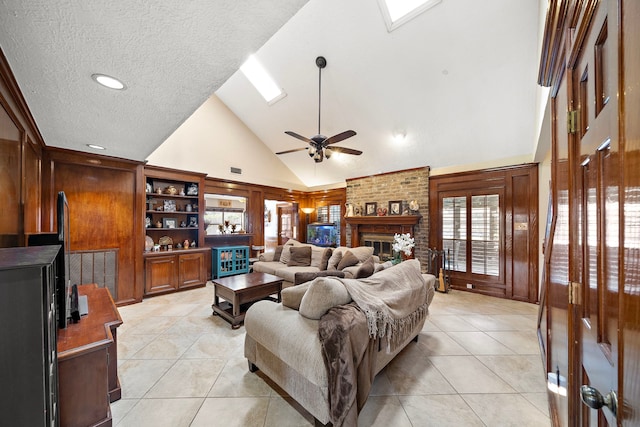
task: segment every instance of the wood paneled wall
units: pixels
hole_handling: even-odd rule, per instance
[[[0,51],[0,240],[0,247],[24,245],[24,233],[36,233],[40,231],[40,204],[41,160],[44,143],[2,51]]]
[[[54,216],[57,191],[64,191],[69,202],[71,238],[70,245],[72,251],[119,249],[118,254],[118,278],[117,295],[112,295],[118,304],[123,304],[142,301],[144,286],[143,247],[144,193],[143,163],[59,149],[47,149],[44,154],[43,169],[43,210],[46,214],[43,218],[43,231],[57,230]]]

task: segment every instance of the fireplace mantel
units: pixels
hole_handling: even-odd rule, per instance
[[[355,247],[360,246],[361,233],[391,234],[400,233],[410,233],[413,237],[414,233],[414,226],[419,222],[422,217],[421,215],[387,215],[385,216],[353,216],[345,217],[345,222],[351,226],[351,247]]]

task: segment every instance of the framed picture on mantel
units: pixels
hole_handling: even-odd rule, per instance
[[[389,215],[399,215],[401,214],[401,210],[402,202],[400,201],[389,201],[389,205],[388,209]]]
[[[367,216],[376,216],[377,204],[376,202],[368,202],[366,203],[365,204],[365,213],[363,213]]]

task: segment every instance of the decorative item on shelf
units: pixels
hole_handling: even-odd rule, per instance
[[[165,212],[176,212],[176,204],[175,200],[164,200],[163,203],[163,208]]]
[[[158,206],[156,209],[156,211],[160,211],[159,212],[163,211],[164,207],[163,209],[163,206]]]
[[[222,224],[218,224],[218,229],[220,234],[224,234],[224,225]]]
[[[192,208],[193,212],[197,212],[198,210],[198,205],[199,204],[196,203],[192,204]]]
[[[165,194],[172,195],[177,195],[178,193],[178,192],[177,188],[173,185],[169,185],[164,189]]]
[[[190,217],[188,226],[191,227],[198,227],[197,220],[197,218],[195,217]]]
[[[175,218],[163,218],[162,222],[163,228],[177,228],[177,219]]]
[[[350,217],[355,215],[354,209],[354,205],[350,203],[348,203],[344,206],[346,206],[346,210],[345,217]]]
[[[180,223],[180,227],[183,228],[185,228],[187,226],[185,221],[181,221]]]
[[[185,239],[183,243],[183,245],[185,249],[189,248],[189,240],[187,239]]]
[[[146,193],[151,193],[152,191],[152,187],[151,183],[147,182],[146,185]]]
[[[231,227],[231,233],[235,233],[236,231],[237,224],[236,226],[236,224],[232,224]]]
[[[156,221],[155,226],[157,228],[162,228],[163,224],[161,220],[157,220],[159,221]]]
[[[162,190],[159,186],[157,189],[156,187],[156,193],[158,194],[162,194]]]
[[[389,210],[388,208],[389,215],[399,215],[401,214],[401,210],[402,202],[400,201],[389,201]]]
[[[197,247],[195,239],[194,241],[192,241],[190,246],[192,247],[190,248],[195,248]]]
[[[192,196],[197,196],[198,194],[198,185],[194,183],[191,183],[187,188],[187,195]]]
[[[184,188],[181,188],[180,191],[180,196],[185,196],[185,193]]]
[[[149,235],[145,236],[145,251],[147,251],[147,252],[153,249],[154,245],[154,241],[153,240]]]
[[[173,245],[173,241],[171,237],[167,236],[163,236],[159,239],[158,243],[161,247],[164,246],[168,247]]]
[[[419,209],[419,205],[416,199],[409,201],[409,209],[415,214]]]
[[[378,208],[377,211],[377,216],[386,216],[387,214],[387,209],[385,208]]]
[[[151,227],[151,218],[150,216],[146,216],[145,219],[145,228],[147,228]]]
[[[191,204],[186,204],[185,207],[185,211],[188,212],[192,212],[192,208],[193,209]]]
[[[392,249],[394,252],[394,265],[400,262],[403,260],[408,259],[412,256],[413,250],[415,246],[415,240],[411,237],[409,233],[400,234],[396,233],[394,236],[394,241],[392,245]]]
[[[176,245],[176,249],[182,249],[182,247],[183,247],[181,243],[177,243]]]
[[[158,244],[154,244],[152,250],[154,252],[159,252],[160,250],[160,245]]]
[[[366,203],[365,204],[365,208],[364,215],[369,216],[375,216],[377,212],[377,203],[375,202],[368,202]]]

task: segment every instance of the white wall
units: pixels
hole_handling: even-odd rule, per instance
[[[152,153],[147,159],[148,164],[205,173],[211,177],[297,190],[308,190],[305,186],[251,130],[213,94],[209,99]],[[238,175],[230,172],[231,167],[242,169],[242,174]],[[208,147],[204,152],[201,147]]]

